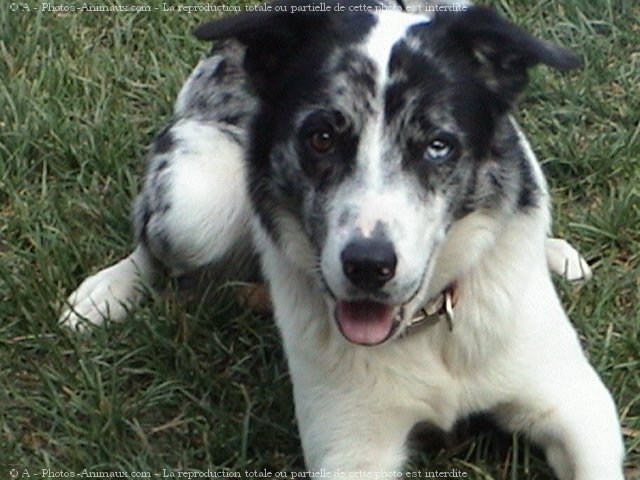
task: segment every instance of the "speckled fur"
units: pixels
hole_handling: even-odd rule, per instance
[[[60,320],[72,327],[126,317],[127,308],[142,300],[138,282],[152,282],[159,262],[176,275],[224,260],[239,247],[258,252],[270,289],[293,384],[297,419],[307,468],[359,477],[402,472],[408,455],[406,437],[416,424],[425,421],[447,431],[459,418],[479,412],[489,412],[506,430],[523,433],[541,446],[560,480],[622,480],[623,447],[616,409],[611,396],[583,354],[578,338],[562,307],[550,277],[549,266],[571,279],[589,276],[588,265],[567,242],[547,238],[550,223],[548,187],[531,148],[510,113],[515,98],[526,82],[526,68],[540,62],[563,69],[577,66],[574,57],[562,49],[536,41],[487,10],[477,9],[465,15],[422,18],[395,11],[338,18],[317,17],[318,27],[310,30],[305,16],[279,17],[255,15],[208,24],[198,32],[209,39],[235,35],[247,47],[225,40],[198,65],[179,94],[173,118],[152,144],[148,170],[134,213],[138,244],[132,255],[86,279],[72,295]],[[349,241],[383,235],[398,255],[392,278],[374,292],[364,290],[349,277],[342,256]],[[374,346],[364,347],[339,328],[338,306],[364,299],[393,306],[398,327]],[[410,332],[406,324],[426,303],[454,283],[458,293],[452,329],[444,322]],[[332,121],[341,143],[329,152],[310,151],[304,140],[305,125]],[[439,163],[426,155],[433,129],[442,130],[459,145],[458,155]],[[486,48],[487,31],[498,39]],[[268,71],[275,59],[278,71]],[[518,41],[502,42],[501,35]]]

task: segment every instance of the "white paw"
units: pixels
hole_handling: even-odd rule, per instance
[[[547,241],[547,257],[549,265],[552,271],[570,281],[586,281],[592,278],[592,271],[585,259],[580,255],[578,251],[574,248],[565,240],[556,238],[549,238]]]
[[[62,326],[77,330],[85,330],[90,324],[100,325],[107,319],[118,321],[124,319],[132,308],[140,303],[145,298],[145,290],[144,285],[149,279],[151,272],[146,263],[138,264],[135,251],[134,254],[84,280],[81,285],[68,297],[64,310],[59,319]]]

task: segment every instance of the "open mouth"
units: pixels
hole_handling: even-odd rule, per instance
[[[418,285],[406,300],[393,305],[379,301],[369,299],[347,300],[339,300],[329,287],[323,276],[323,283],[329,294],[333,304],[335,301],[334,316],[339,331],[349,342],[365,346],[373,346],[381,344],[393,337],[403,323],[407,308],[411,311],[411,305],[424,288],[425,282],[432,268],[433,262],[429,261],[422,273]],[[434,255],[429,255],[430,260]]]
[[[370,346],[381,344],[391,337],[402,321],[402,307],[388,305],[380,302],[365,300],[360,301],[338,301],[335,310],[335,318],[339,328],[344,337],[351,342],[356,344]]]

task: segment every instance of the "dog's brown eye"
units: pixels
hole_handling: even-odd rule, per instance
[[[332,149],[334,145],[334,134],[332,130],[327,129],[312,132],[308,138],[308,143],[311,148],[316,152],[322,154],[328,153]]]

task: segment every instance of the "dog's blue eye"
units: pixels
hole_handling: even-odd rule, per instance
[[[453,150],[452,145],[447,141],[443,139],[434,139],[428,144],[426,149],[424,155],[425,160],[435,163],[439,163],[444,161],[449,157]]]

